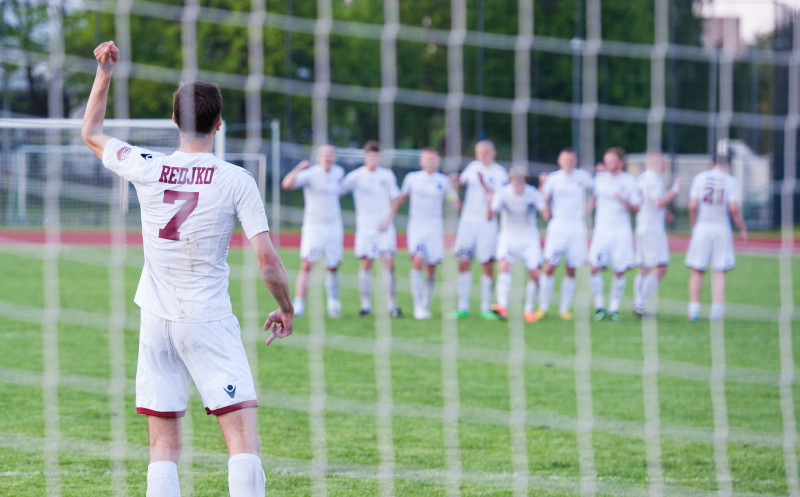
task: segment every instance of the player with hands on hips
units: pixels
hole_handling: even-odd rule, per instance
[[[265,495],[265,475],[260,461],[255,388],[237,319],[233,314],[228,289],[229,268],[226,259],[237,218],[254,251],[263,282],[277,302],[279,309],[270,313],[263,329],[272,332],[266,343],[292,334],[293,310],[286,273],[268,235],[269,227],[261,195],[252,176],[245,169],[220,160],[211,153],[215,134],[221,127],[222,95],[217,85],[199,81],[181,84],[173,97],[173,118],[180,132],[179,150],[169,155],[134,146],[102,133],[113,69],[119,60],[119,51],[112,41],[101,43],[94,52],[98,67],[83,119],[82,137],[87,146],[101,159],[105,167],[134,184],[140,204],[144,255],[144,265],[134,300],[141,310],[136,386],[136,412],[147,415],[150,449],[147,482],[147,497],[179,497],[177,465],[181,452],[180,418],[185,414],[191,378],[197,387],[208,414],[216,415],[230,456],[228,463],[228,484],[231,497],[260,497]]]

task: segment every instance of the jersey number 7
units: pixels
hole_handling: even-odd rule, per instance
[[[168,222],[165,227],[159,230],[159,238],[171,240],[180,240],[180,235],[179,228],[182,225],[197,206],[199,197],[199,192],[187,192],[171,190],[164,190],[164,196],[163,203],[170,204],[183,200],[185,202]]]

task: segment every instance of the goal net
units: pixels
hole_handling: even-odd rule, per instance
[[[588,268],[578,269],[574,322],[523,323],[521,316],[524,274],[515,271],[507,323],[439,319],[455,307],[458,262],[448,254],[436,282],[439,311],[430,326],[377,311],[385,296],[376,283],[375,318],[326,319],[322,270],[313,273],[306,320],[266,358],[259,332],[268,304],[251,254],[245,250],[232,264],[232,289],[259,395],[263,460],[274,495],[735,495],[800,495],[796,429],[795,251],[797,134],[800,123],[800,32],[797,15],[781,17],[772,46],[745,48],[726,20],[708,46],[698,46],[702,24],[683,22],[708,2],[579,0],[573,2],[453,0],[444,7],[369,0],[214,2],[65,2],[21,2],[19,12],[0,5],[9,32],[0,53],[5,109],[0,124],[0,255],[18,264],[32,258],[42,262],[33,296],[0,295],[0,316],[15,347],[22,347],[22,322],[41,326],[41,345],[30,365],[7,357],[0,366],[3,393],[21,384],[41,389],[42,402],[34,407],[43,429],[0,425],[0,447],[38,460],[0,476],[0,494],[20,481],[37,483],[48,497],[66,495],[72,485],[94,488],[71,474],[70,457],[101,461],[108,494],[140,494],[147,445],[129,441],[145,427],[130,415],[133,372],[126,330],[137,330],[125,269],[140,262],[123,235],[139,224],[135,196],[80,143],[79,120],[65,119],[86,97],[96,67],[83,25],[96,27],[99,38],[116,40],[122,58],[113,80],[108,134],[167,152],[177,147],[177,131],[170,120],[139,120],[131,117],[164,115],[151,99],[168,97],[179,82],[202,78],[220,84],[226,99],[227,132],[218,133],[217,154],[254,172],[265,199],[274,236],[300,225],[302,193],[280,192],[279,179],[320,145],[332,142],[348,170],[362,163],[361,143],[375,137],[399,180],[416,167],[419,149],[430,144],[442,150],[444,172],[457,172],[469,161],[476,140],[492,138],[503,166],[524,166],[534,176],[555,169],[554,156],[564,146],[577,150],[581,167],[592,172],[604,149],[619,144],[630,152],[663,149],[671,162],[666,179],[684,178],[673,227],[680,236],[689,232],[687,188],[693,174],[707,167],[716,141],[729,138],[740,149],[732,168],[740,180],[745,214],[752,227],[773,227],[773,239],[744,246],[769,248],[745,259],[730,279],[726,322],[685,324],[687,275],[677,254],[656,302],[659,319],[618,323],[592,322]],[[191,408],[184,420],[184,452],[180,468],[182,490],[189,495],[222,481],[207,470],[227,459]],[[19,88],[22,62],[47,75],[47,119],[12,119],[8,94]],[[109,279],[98,283],[110,307],[95,312],[70,301],[69,277],[75,263],[85,270],[103,266]],[[70,429],[82,396],[107,395],[108,437]],[[109,366],[98,371],[66,353],[76,329],[102,330],[105,349],[92,349]],[[110,252],[76,252],[62,246],[64,232],[110,231]],[[341,271],[344,305],[357,308],[358,270],[350,252]],[[33,34],[39,45],[19,44],[21,19],[46,19]],[[36,245],[9,244],[22,230],[41,234]],[[560,15],[575,25],[569,35],[554,29]],[[628,39],[609,25],[637,26]],[[452,236],[458,213],[450,210],[445,222]],[[408,279],[399,273],[399,291],[407,297]],[[642,163],[636,152],[628,163],[633,173]],[[354,226],[350,204],[345,207],[345,226]],[[286,260],[297,258],[292,245],[286,244]]]

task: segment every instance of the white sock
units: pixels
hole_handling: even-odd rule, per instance
[[[491,306],[492,294],[493,278],[483,274],[481,277],[481,301],[480,308],[481,312],[489,311]]]
[[[687,313],[688,317],[693,318],[695,318],[699,316],[700,310],[700,303],[698,302],[689,302],[688,305]]]
[[[423,302],[424,310],[430,311],[430,305],[434,291],[436,281],[435,276],[428,276],[425,283],[425,289]]]
[[[423,293],[423,275],[422,271],[412,269],[410,272],[410,287],[415,310],[422,310],[424,300]]]
[[[305,302],[305,298],[295,297],[293,300],[293,304],[294,312],[295,316],[300,317],[304,314]]]
[[[359,287],[361,298],[361,309],[366,310],[371,310],[371,302],[372,284],[371,272],[360,267],[358,277]]]
[[[620,305],[626,286],[626,276],[624,275],[619,277],[615,276],[612,279],[610,292],[609,307],[609,312],[618,312]]]
[[[266,478],[263,469],[261,459],[256,454],[240,453],[229,457],[228,468],[229,491],[231,497],[261,497],[265,496],[265,486]]]
[[[334,301],[339,302],[339,291],[340,287],[339,282],[339,275],[338,271],[326,271],[325,281],[325,285],[327,296],[329,302]]]
[[[645,305],[647,301],[650,297],[657,289],[660,283],[660,279],[652,272],[645,276],[642,280],[642,305]]]
[[[561,283],[561,299],[559,312],[562,313],[569,311],[572,305],[572,301],[574,296],[576,286],[575,277],[570,277],[565,275]]]
[[[512,278],[510,273],[500,273],[498,276],[496,288],[497,301],[498,305],[504,308],[508,308],[509,296],[512,282]]]
[[[724,315],[725,306],[724,303],[712,303],[710,310],[710,315],[709,317],[711,321],[721,321]]]
[[[457,281],[457,292],[458,296],[457,309],[464,311],[469,311],[470,305],[470,296],[472,284],[472,275],[471,271],[468,271],[459,273]]]
[[[538,289],[537,281],[529,280],[526,285],[525,301],[524,308],[524,312],[526,313],[534,311],[535,307],[535,302]]]
[[[634,293],[634,309],[643,309],[647,298],[644,297],[643,280],[642,274],[637,272],[634,278],[634,283],[633,287]]]
[[[542,274],[540,277],[540,284],[539,307],[542,311],[548,312],[550,302],[555,284],[553,275]]]
[[[180,489],[178,480],[177,465],[171,461],[159,461],[148,464],[146,497],[180,497]]]
[[[389,311],[397,307],[396,290],[396,276],[394,271],[389,272],[388,270],[384,272],[384,282],[386,286],[388,298]]]
[[[594,306],[596,310],[605,308],[604,294],[604,284],[601,272],[599,272],[593,275],[592,274],[590,281],[591,291],[594,298]]]

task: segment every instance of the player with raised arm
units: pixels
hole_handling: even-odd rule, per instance
[[[676,178],[670,189],[666,191],[661,176],[665,169],[664,154],[659,150],[647,150],[645,157],[645,170],[637,179],[642,198],[641,206],[636,215],[636,262],[640,268],[634,280],[634,298],[633,313],[640,317],[653,317],[646,307],[648,298],[655,292],[666,273],[670,255],[665,227],[665,208],[680,191],[681,183],[680,179]]]
[[[372,305],[372,261],[381,257],[385,270],[385,281],[388,298],[388,308],[390,317],[401,317],[401,311],[397,305],[394,259],[396,248],[396,231],[393,223],[392,202],[400,193],[395,175],[390,168],[379,167],[380,158],[380,145],[377,141],[371,140],[364,145],[364,165],[348,173],[342,181],[340,194],[352,193],[354,198],[356,215],[356,229],[354,253],[360,259],[359,280],[359,288],[361,296],[360,316],[369,316]]]
[[[436,267],[442,260],[444,251],[443,234],[443,201],[449,198],[457,209],[458,199],[452,184],[447,176],[439,172],[440,158],[436,150],[430,146],[422,149],[419,162],[422,170],[409,173],[404,177],[400,195],[393,201],[392,216],[396,212],[398,207],[407,200],[409,201],[409,215],[407,229],[407,248],[412,261],[412,268],[410,272],[410,284],[414,307],[414,318],[419,319],[431,319],[430,304],[434,290]],[[423,269],[426,265],[426,276],[423,284]]]
[[[689,298],[687,318],[690,322],[699,320],[700,298],[705,271],[710,266],[712,273],[711,285],[712,303],[709,317],[713,321],[722,321],[724,314],[724,307],[726,288],[726,272],[734,268],[735,264],[731,218],[739,229],[741,239],[746,241],[748,233],[739,204],[738,180],[729,174],[730,159],[727,141],[719,141],[711,169],[697,174],[693,179],[689,193],[689,209],[692,232],[689,246],[685,258],[685,265],[691,269],[689,285]]]
[[[308,160],[301,161],[283,179],[281,185],[284,190],[303,188],[304,206],[300,252],[301,264],[296,280],[294,306],[296,316],[300,317],[304,315],[306,297],[308,292],[310,273],[314,265],[323,257],[326,268],[325,286],[327,297],[327,312],[330,317],[339,317],[341,310],[339,295],[339,276],[338,269],[343,257],[343,227],[339,196],[344,169],[336,163],[336,153],[333,145],[325,144],[318,148],[318,164],[313,166]]]
[[[498,229],[496,218],[487,219],[487,213],[493,194],[508,182],[508,175],[504,167],[495,162],[496,152],[494,145],[490,140],[480,140],[475,147],[476,160],[468,164],[461,174],[454,174],[453,179],[456,187],[465,186],[466,190],[456,235],[454,251],[459,260],[457,286],[457,309],[447,317],[457,319],[469,316],[472,276],[471,265],[474,258],[482,265],[480,317],[490,320],[498,319],[491,309],[495,254]]]
[[[634,266],[634,251],[630,215],[638,211],[641,201],[640,191],[635,178],[623,170],[625,163],[625,151],[619,147],[614,147],[607,150],[603,157],[606,171],[596,174],[594,182],[594,194],[590,205],[596,208],[594,229],[589,252],[591,287],[595,308],[594,321],[601,321],[607,317],[612,321],[622,321],[619,309],[626,285],[626,271]],[[610,286],[609,305],[606,311],[604,297],[604,284],[601,272],[610,265],[614,274]]]
[[[527,169],[523,166],[515,166],[509,172],[511,184],[503,187],[493,197],[489,215],[493,216],[499,213],[501,217],[497,251],[499,273],[496,288],[497,304],[492,306],[492,310],[502,319],[507,319],[509,297],[512,283],[511,270],[517,259],[522,261],[528,273],[529,279],[526,285],[523,318],[526,322],[536,322],[535,302],[538,291],[539,271],[542,261],[542,253],[537,220],[537,210],[547,220],[550,214],[548,205],[538,190],[526,183]]]
[[[112,74],[120,56],[113,41],[101,43],[93,52],[99,65],[83,119],[82,139],[108,168],[135,185],[140,205],[145,262],[134,301],[142,308],[136,383],[136,412],[148,415],[150,458],[147,474],[148,497],[179,497],[177,465],[181,451],[180,418],[185,414],[190,376],[194,381],[208,413],[216,415],[229,452],[229,491],[231,496],[265,496],[265,477],[260,460],[255,387],[228,292],[229,267],[225,261],[237,217],[257,257],[261,278],[280,308],[270,313],[263,328],[272,332],[266,344],[292,333],[293,311],[285,270],[270,241],[263,202],[252,176],[246,170],[212,156],[213,137],[221,125],[222,96],[217,85],[203,82],[183,83],[174,94],[173,117],[180,131],[180,148],[169,156],[138,147],[103,134],[103,124]]]
[[[571,309],[575,291],[575,271],[577,267],[586,263],[587,249],[587,240],[585,216],[586,212],[586,192],[592,189],[593,183],[592,176],[584,170],[576,168],[578,162],[577,155],[570,149],[563,149],[559,154],[557,161],[560,170],[540,176],[540,189],[551,210],[551,218],[548,223],[544,248],[544,270],[540,277],[540,287],[539,308],[535,314],[538,321],[547,315],[554,287],[554,272],[563,257],[565,265],[565,275],[561,283],[561,297],[559,312],[561,319],[567,321],[572,320]]]

